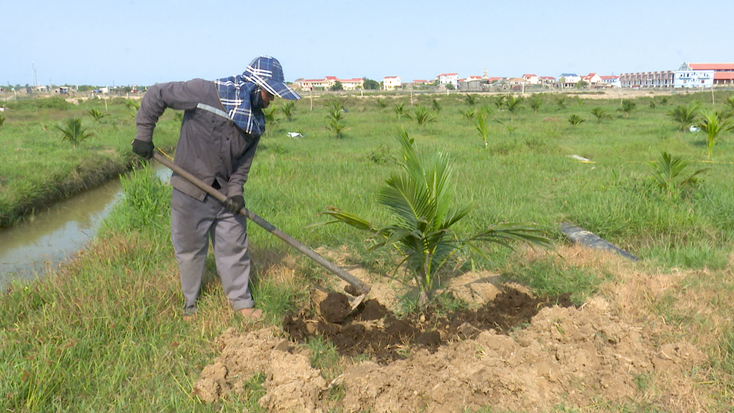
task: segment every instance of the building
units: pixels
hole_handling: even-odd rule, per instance
[[[602,79],[598,74],[594,73],[589,73],[589,74],[583,77],[582,80],[583,81],[592,86],[596,86],[602,82]]]
[[[532,85],[536,85],[540,83],[540,79],[537,75],[533,74],[525,74],[521,77],[526,80],[528,84]]]
[[[563,73],[558,77],[558,82],[561,88],[565,88],[574,87],[581,79],[581,77],[574,73]]]
[[[308,79],[298,78],[293,84],[294,89],[301,90],[328,90],[335,85],[337,81],[341,83],[344,90],[355,90],[364,88],[364,78],[340,79],[334,76],[327,76],[322,79]]]
[[[619,77],[620,87],[627,88],[664,88],[673,87],[674,81],[674,71],[655,71],[653,72],[622,73]]]
[[[674,77],[673,87],[678,88],[689,88],[712,87],[715,85],[729,85],[734,84],[734,63],[685,63],[675,72]]]
[[[436,79],[440,86],[445,86],[448,84],[452,84],[455,89],[459,89],[459,77],[458,73],[444,73],[437,76]]]
[[[540,75],[539,80],[542,85],[552,85],[556,83],[556,81],[555,77],[551,76],[541,76]]]
[[[393,90],[402,88],[402,84],[401,79],[399,76],[387,76],[383,78],[383,90]]]
[[[620,85],[619,76],[615,76],[614,75],[610,76],[600,76],[603,84],[607,87],[620,87]]]
[[[483,91],[484,87],[488,82],[480,76],[469,76],[465,79],[461,79],[459,83],[459,90],[463,91],[474,92],[478,92]]]

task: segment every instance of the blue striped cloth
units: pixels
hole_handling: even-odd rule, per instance
[[[267,56],[261,56],[252,61],[243,74],[226,78],[218,79],[214,81],[216,85],[221,102],[230,118],[242,129],[253,136],[261,136],[265,129],[265,120],[261,109],[251,108],[250,93],[258,86],[274,95],[285,99],[296,100],[302,98],[285,83],[282,68],[277,59]]]

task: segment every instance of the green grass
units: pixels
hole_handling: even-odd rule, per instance
[[[14,101],[6,102],[5,121],[0,130],[0,159],[4,159],[0,166],[0,228],[13,225],[25,216],[45,207],[50,203],[66,198],[87,188],[93,187],[114,178],[133,167],[134,161],[130,145],[135,135],[135,125],[122,98],[114,99],[106,105],[100,100],[91,100],[75,105],[57,97],[52,98]],[[178,127],[172,119],[172,113],[165,113],[156,132],[156,145],[170,150],[175,144]],[[64,140],[66,136],[57,127],[67,128],[67,122],[73,119],[80,119],[82,128],[93,135],[75,144]],[[107,116],[97,122],[88,112],[93,109]]]
[[[399,153],[392,135],[403,125],[422,152],[447,151],[455,171],[455,202],[475,204],[475,209],[458,224],[457,232],[473,232],[502,221],[536,221],[560,244],[566,241],[556,228],[564,220],[577,224],[640,257],[644,266],[657,269],[677,268],[714,274],[692,286],[717,295],[717,310],[727,322],[709,343],[714,380],[725,384],[734,370],[734,351],[730,275],[734,233],[734,148],[731,131],[719,139],[711,162],[706,162],[706,136],[679,131],[665,111],[696,99],[710,103],[710,92],[672,95],[665,106],[639,103],[627,120],[618,99],[595,99],[582,105],[569,97],[563,110],[547,95],[537,114],[528,109],[511,114],[498,109],[488,117],[487,149],[475,127],[459,113],[469,107],[460,93],[445,95],[415,94],[415,104],[430,107],[435,98],[442,108],[438,121],[420,126],[388,109],[401,102],[412,112],[408,96],[384,95],[387,110],[380,110],[374,97],[338,96],[348,128],[338,140],[328,128],[326,98],[315,98],[312,112],[307,99],[295,103],[291,121],[283,120],[263,138],[244,190],[248,208],[310,247],[347,248],[368,267],[389,274],[393,260],[383,252],[370,253],[360,232],[339,226],[307,227],[325,219],[317,214],[331,204],[377,222],[387,221],[387,211],[376,207],[376,191],[398,167],[391,159]],[[74,262],[44,281],[9,286],[0,307],[0,411],[256,411],[263,377],[253,377],[245,395],[208,405],[190,394],[194,382],[218,352],[212,343],[225,329],[242,322],[230,311],[210,260],[196,322],[187,325],[180,318],[181,297],[177,269],[169,237],[168,187],[156,184],[145,171],[131,175],[125,183],[127,198],[107,220],[100,239]],[[56,101],[8,103],[0,133],[0,214],[7,223],[48,200],[63,198],[96,180],[108,179],[131,166],[130,144],[136,131],[123,100],[108,104],[96,100],[76,106]],[[284,264],[289,248],[266,231],[251,224],[249,232],[258,279],[253,288],[258,307],[265,309],[265,324],[278,324],[284,313],[305,302],[310,281],[334,277],[302,256]],[[528,263],[514,253],[487,246],[488,261],[478,256],[468,260],[477,269],[500,269],[506,277],[523,282],[537,293],[571,293],[577,302],[594,293],[609,275],[594,269],[576,267],[554,256]],[[692,169],[709,168],[691,193],[674,203],[654,189],[649,165],[663,150],[692,162]],[[72,116],[81,118],[96,135],[72,147],[50,128]],[[700,325],[700,319],[677,310],[673,304],[685,299],[688,291],[679,291],[655,308],[664,318],[684,328]],[[173,147],[178,129],[173,113],[166,113],[156,132],[156,146]],[[339,374],[331,349],[314,341],[312,363],[330,368],[328,375]],[[612,118],[573,127],[566,120],[574,113],[588,118],[591,107],[602,107]],[[274,276],[279,265],[296,269],[296,280]],[[96,123],[87,112],[93,108],[110,114]],[[491,96],[479,95],[475,106],[493,105]],[[733,389],[722,385],[721,402],[731,398]],[[623,409],[654,411],[650,406],[630,404]],[[307,137],[293,140],[285,133],[296,130]],[[581,163],[567,156],[576,154],[595,163]],[[723,102],[728,94],[717,95],[716,102]]]

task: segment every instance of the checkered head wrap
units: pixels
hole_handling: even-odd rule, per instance
[[[250,92],[259,87],[274,95],[285,99],[296,100],[302,98],[285,83],[282,68],[277,59],[267,56],[261,56],[252,61],[243,74],[215,80],[220,100],[228,115],[237,125],[248,133],[258,137],[265,131],[265,120],[261,109],[251,107]]]

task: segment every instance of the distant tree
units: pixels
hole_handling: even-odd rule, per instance
[[[341,91],[343,90],[343,86],[341,82],[337,80],[334,85],[333,84],[330,88],[331,91]]]
[[[376,90],[380,88],[380,82],[373,80],[370,79],[365,77],[366,78],[363,78],[364,85],[364,89],[367,90]]]
[[[453,83],[448,83],[445,85],[446,89],[451,90],[455,90],[455,87]]]
[[[582,89],[590,84],[584,81],[580,81],[576,83],[574,87],[577,89]]]

